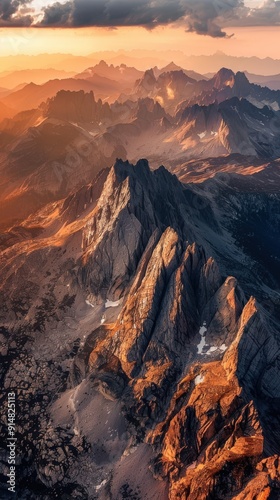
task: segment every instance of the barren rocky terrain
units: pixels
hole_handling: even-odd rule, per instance
[[[84,499],[120,499],[259,500],[279,498],[280,446],[279,421],[279,283],[280,279],[279,254],[280,206],[278,162],[248,161],[244,168],[239,167],[240,157],[232,157],[214,165],[212,160],[198,162],[197,183],[193,178],[193,164],[189,163],[175,176],[163,167],[151,171],[147,160],[140,160],[134,165],[118,159],[110,169],[101,170],[94,179],[60,200],[50,202],[1,234],[0,287],[1,313],[1,419],[3,440],[5,435],[6,392],[14,390],[17,396],[18,461],[17,466],[19,499],[79,498]],[[6,461],[5,448],[1,453],[1,479],[4,484]],[[6,499],[6,487],[3,483],[1,497]]]

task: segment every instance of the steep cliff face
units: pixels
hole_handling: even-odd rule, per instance
[[[235,98],[223,100],[220,104],[216,101],[207,105],[197,103],[184,109],[178,111],[177,115],[177,119],[179,123],[179,131],[184,139],[192,138],[195,140],[200,139],[199,144],[195,144],[193,152],[193,156],[197,156],[196,152],[200,142],[204,149],[204,155],[208,155],[219,156],[219,146],[223,146],[225,152],[256,156],[262,158],[278,158],[279,154],[278,132],[280,123],[278,113],[264,106],[260,109],[246,99]]]
[[[246,364],[246,352],[243,342],[249,332],[256,335],[259,331],[253,319],[259,317],[258,321],[262,323],[256,302],[251,298],[244,308],[238,322],[236,337],[220,362],[195,363],[186,377],[181,380],[173,397],[165,420],[150,433],[149,440],[161,450],[154,463],[155,473],[169,477],[170,487],[170,498],[182,498],[194,500],[212,498],[251,498],[262,498],[257,495],[266,493],[265,498],[277,498],[279,475],[277,456],[268,460],[262,460],[264,446],[266,454],[275,453],[270,448],[270,442],[266,438],[265,425],[261,428],[259,418],[260,401],[248,402],[248,386],[240,376],[240,365]],[[257,363],[248,369],[255,380],[262,375]],[[250,351],[255,343],[252,339],[252,346],[247,345]],[[261,357],[264,357],[264,351],[260,347]],[[267,416],[267,423],[272,416]]]
[[[81,279],[84,285],[94,294],[105,298],[105,294],[117,298],[123,293],[136,268],[142,254],[150,238],[157,228],[161,231],[168,226],[173,226],[181,233],[187,229],[182,216],[186,211],[184,205],[184,194],[183,189],[178,180],[164,169],[160,171],[151,172],[146,161],[141,159],[134,168],[127,163],[117,162],[108,177],[94,215],[88,222],[83,234],[83,248],[84,252]],[[177,213],[174,206],[176,198],[182,201],[182,210]],[[162,208],[162,201],[165,197],[166,203],[166,208]]]
[[[157,427],[150,435],[151,442],[156,443],[160,452],[154,463],[154,470],[156,474],[169,477],[170,487],[170,498],[182,498],[195,500],[213,498],[221,499],[226,494],[230,498],[234,498],[234,494],[242,489],[248,478],[255,474],[255,466],[262,455],[263,440],[257,414],[253,404],[246,402],[242,396],[241,389],[235,377],[228,377],[221,363],[214,362],[194,365],[193,370],[180,383],[171,403],[166,420]]]
[[[49,205],[27,220],[2,242],[0,269],[2,361],[1,379],[5,387],[23,389],[19,396],[19,424],[24,430],[19,448],[19,473],[23,498],[35,498],[38,492],[48,498],[63,493],[82,498],[189,499],[193,500],[267,498],[278,493],[280,437],[278,432],[279,356],[275,314],[274,322],[253,297],[249,298],[229,271],[241,257],[218,208],[210,198],[201,206],[201,193],[193,186],[186,186],[162,167],[153,173],[144,159],[134,166],[119,159],[111,170],[101,172],[95,181],[58,203]],[[236,272],[241,277],[247,266],[246,262]],[[262,290],[256,285],[256,293],[261,297]],[[261,487],[267,496],[258,497]],[[251,285],[258,283],[257,278],[251,278]]]

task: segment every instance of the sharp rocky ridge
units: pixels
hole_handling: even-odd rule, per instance
[[[280,441],[279,428],[279,340],[277,334],[277,316],[271,316],[257,301],[263,297],[264,289],[253,274],[244,275],[248,260],[240,263],[245,255],[234,247],[233,234],[209,196],[202,202],[202,193],[191,185],[185,185],[163,167],[151,172],[147,160],[141,160],[135,165],[118,160],[109,171],[102,171],[95,181],[60,202],[48,205],[17,228],[12,228],[2,246],[0,269],[2,278],[0,292],[3,305],[1,318],[3,349],[2,383],[11,390],[24,380],[24,397],[19,397],[20,425],[25,429],[20,446],[20,472],[25,498],[36,498],[28,479],[45,495],[58,494],[61,487],[82,498],[142,498],[206,500],[212,498],[258,499],[260,488],[268,495],[277,495]],[[143,459],[143,470],[137,479],[130,465]],[[25,420],[25,405],[31,405],[29,422]],[[42,412],[36,412],[36,406],[43,396]],[[92,430],[91,414],[99,433]],[[54,352],[53,341],[61,346]],[[255,288],[256,298],[248,293]]]

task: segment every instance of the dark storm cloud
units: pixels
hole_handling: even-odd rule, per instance
[[[244,0],[101,0],[69,0],[65,3],[57,2],[42,9],[43,19],[39,24],[33,23],[37,26],[84,27],[91,26],[102,27],[142,26],[151,29],[157,26],[175,23],[185,26],[186,30],[200,34],[215,37],[223,37],[227,35],[222,29],[229,26],[271,26],[280,24],[280,0],[267,0],[260,2],[260,6],[256,8],[250,8],[244,5]],[[0,0],[0,25],[14,25],[23,22],[27,25],[30,20],[30,16],[20,15],[20,7],[30,2],[26,0]]]
[[[21,14],[20,9],[25,6],[31,2],[31,0],[0,0],[0,27],[5,26],[11,26],[15,27],[20,26],[28,26],[32,24],[33,20],[32,16],[28,15]]]
[[[54,4],[49,6],[44,9],[44,17],[40,25],[49,26],[70,26],[70,17],[72,12],[73,6],[73,2],[68,2],[64,4],[57,2]]]
[[[58,3],[44,9],[45,14],[41,24],[50,25],[53,18],[57,24],[59,19],[66,19],[64,24],[79,27],[95,26],[102,27],[143,26],[151,28],[158,25],[171,23],[176,21],[184,16],[185,12],[184,0],[180,1],[176,0],[140,0],[136,1],[128,0],[96,0],[92,1],[86,0],[74,0],[65,4]]]
[[[223,20],[227,18],[232,18],[237,16],[238,10],[244,6],[243,1],[237,0],[214,0],[210,1],[204,0],[186,0],[185,19],[188,31],[195,32],[204,35],[209,35],[213,37],[225,37],[226,33],[222,31],[221,26],[223,26]]]
[[[102,27],[141,26],[151,29],[159,25],[165,25],[179,21],[184,22],[187,30],[215,37],[221,37],[226,36],[216,22],[220,16],[233,15],[236,8],[244,3],[239,0],[140,0],[136,1],[128,0],[74,0],[65,4],[57,3],[44,9],[44,17],[41,24],[45,26],[61,25],[79,27],[93,26]]]

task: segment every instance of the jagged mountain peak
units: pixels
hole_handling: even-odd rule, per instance
[[[166,113],[164,109],[159,102],[147,97],[143,98],[138,99],[137,107],[135,113],[135,117],[138,118],[142,118],[149,121],[150,122],[166,117]]]
[[[234,73],[231,69],[225,68],[221,68],[216,74],[210,81],[215,89],[220,90],[224,89],[225,87],[229,87],[233,89],[237,96],[242,96],[244,97],[249,94],[250,90],[252,87],[244,72],[240,72]]]
[[[250,84],[250,83],[245,73],[245,72],[238,71],[237,73],[236,71],[235,78],[236,82],[248,84]]]
[[[157,81],[157,85],[159,89],[163,89],[165,87],[173,87],[174,97],[169,94],[169,98],[175,99],[175,94],[179,93],[179,95],[184,95],[188,86],[192,87],[196,85],[196,80],[187,75],[183,70],[179,68],[179,69],[167,71],[160,74]]]
[[[237,96],[243,97],[244,98],[250,95],[250,94],[253,90],[252,86],[246,76],[245,73],[241,72],[237,72],[234,79],[234,88]]]
[[[146,91],[148,91],[152,89],[156,83],[156,78],[153,69],[148,69],[150,70],[146,70],[144,74],[136,83],[136,87],[140,89],[141,88]]]
[[[124,174],[126,176],[133,175],[139,173],[139,170],[144,171],[147,173],[151,174],[151,172],[148,161],[147,159],[139,159],[135,165],[131,164],[128,160],[124,160],[120,158],[117,158],[113,166],[113,171],[117,174],[115,175],[120,175],[122,178]]]
[[[69,100],[77,98],[78,99],[84,98],[88,98],[91,102],[95,102],[95,97],[93,91],[87,92],[89,93],[82,91],[84,90],[74,91],[67,90],[61,89],[63,90],[59,90],[55,96],[47,100],[48,104],[57,102],[61,99],[65,98],[65,99],[69,98]]]
[[[132,180],[138,180],[141,184],[142,188],[148,191],[152,191],[160,188],[164,190],[173,186],[178,187],[180,183],[175,175],[171,174],[162,164],[157,170],[152,170],[147,159],[140,159],[134,164],[130,163],[129,161],[118,158],[113,166],[111,170],[110,175],[115,177],[118,182],[123,182],[128,176]]]
[[[104,60],[100,60],[100,61],[97,65],[96,63],[96,67],[100,66],[101,67],[107,67],[105,68],[109,67],[109,64]]]
[[[161,68],[161,71],[163,72],[167,72],[181,70],[183,69],[178,65],[172,61],[172,62],[167,65],[163,68]]]
[[[231,69],[225,68],[221,68],[212,79],[214,83],[214,87],[217,88],[221,88],[227,85],[228,86],[233,86],[234,82],[235,74]]]
[[[214,87],[217,88],[221,88],[225,86],[231,86],[234,84],[235,74],[231,69],[227,68],[222,68],[213,76],[212,80],[214,83]]]
[[[73,122],[98,122],[103,118],[107,118],[112,117],[112,113],[108,103],[102,103],[101,99],[95,100],[93,90],[87,93],[82,90],[78,91],[61,90],[52,98],[47,100],[46,104],[43,107],[44,115],[50,118],[56,118]]]
[[[143,159],[139,159],[135,165],[131,163],[127,160],[123,160],[122,158],[116,158],[116,160],[112,168],[113,168],[114,171],[124,171],[129,175],[139,171],[139,169],[143,169],[151,174],[155,172],[150,169],[150,168],[148,160],[144,158]],[[158,167],[166,170],[166,169],[162,166],[163,167]]]
[[[156,80],[155,77],[154,72],[152,68],[151,68],[147,70],[146,70],[143,76],[143,78],[152,78],[150,79]]]

